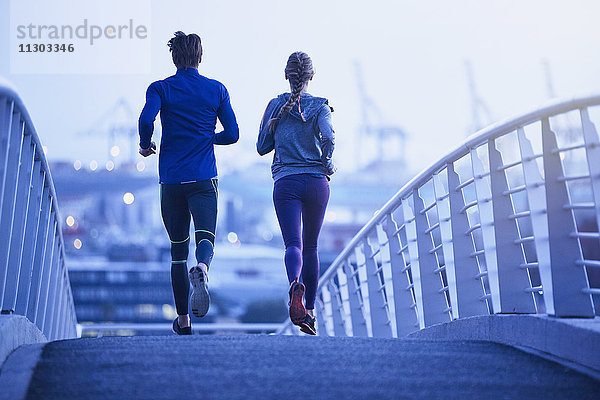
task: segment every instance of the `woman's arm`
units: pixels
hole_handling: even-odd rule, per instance
[[[157,89],[158,84],[155,82],[148,87],[146,94],[146,102],[140,115],[138,123],[138,127],[140,139],[140,148],[147,149],[151,147],[151,140],[153,133],[155,119],[161,107],[161,99]]]
[[[335,167],[332,160],[332,157],[335,145],[335,140],[334,131],[331,120],[331,110],[328,104],[324,104],[318,116],[317,121],[320,133],[318,137],[322,155],[320,159],[330,175],[335,172]]]
[[[217,111],[217,116],[223,127],[223,131],[216,133],[214,137],[214,143],[218,145],[227,145],[235,143],[239,140],[239,129],[234,112],[230,103],[230,98],[226,88],[222,85],[222,99],[219,107]]]
[[[274,109],[277,103],[276,99],[272,99],[267,106],[264,113],[262,118],[256,147],[257,147],[257,152],[262,156],[267,154],[273,150],[275,145],[274,140],[274,135],[269,128],[269,121],[272,117],[274,113]]]

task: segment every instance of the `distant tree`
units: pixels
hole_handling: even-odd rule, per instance
[[[269,299],[263,300],[254,301],[248,304],[246,311],[241,317],[241,322],[248,323],[270,323],[283,322],[287,316],[287,309],[284,301],[277,299]]]

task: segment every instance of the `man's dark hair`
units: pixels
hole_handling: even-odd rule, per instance
[[[200,37],[196,34],[193,33],[188,35],[181,31],[176,31],[174,37],[169,40],[167,44],[172,54],[172,58],[175,65],[178,69],[193,68],[197,68],[202,58],[202,46]]]

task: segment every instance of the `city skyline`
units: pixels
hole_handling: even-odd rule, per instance
[[[600,7],[592,2],[492,2],[381,2],[367,5],[356,2],[304,2],[307,11],[298,16],[298,22],[291,19],[295,6],[264,1],[245,3],[181,2],[184,14],[161,2],[151,0],[151,72],[136,74],[61,74],[39,75],[11,73],[7,56],[0,61],[0,75],[8,79],[20,92],[31,113],[51,160],[106,161],[106,136],[84,135],[122,97],[130,104],[135,121],[143,103],[146,86],[175,72],[165,44],[175,30],[199,33],[203,39],[205,53],[200,72],[223,82],[228,87],[241,129],[240,143],[217,155],[224,170],[242,169],[253,163],[269,164],[270,157],[260,158],[253,150],[259,121],[268,99],[287,89],[283,74],[285,59],[293,50],[302,49],[312,55],[317,73],[308,91],[329,97],[335,109],[334,120],[337,136],[336,160],[341,172],[356,170],[357,133],[363,119],[354,63],[360,63],[367,94],[380,111],[381,123],[400,127],[408,134],[406,154],[408,165],[414,173],[463,141],[473,121],[465,60],[471,63],[477,94],[485,103],[493,119],[483,122],[492,123],[536,107],[549,99],[550,84],[556,97],[570,97],[600,89],[600,58],[594,51],[595,26],[591,9]],[[9,1],[0,5],[4,30],[0,48],[5,55],[9,50],[8,14]],[[129,65],[137,60],[120,57],[113,62]],[[57,20],[62,11],[57,7]]]

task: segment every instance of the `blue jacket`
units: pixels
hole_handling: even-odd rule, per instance
[[[270,131],[268,121],[276,116],[291,94],[285,92],[269,102],[262,119],[257,144],[257,150],[260,155],[264,155],[275,149],[271,168],[273,177],[275,181],[285,176],[305,173],[325,176],[331,174],[333,169],[332,155],[334,148],[334,132],[331,121],[332,108],[328,104],[328,99],[316,97],[304,92],[300,97],[301,117],[297,102],[288,113],[282,117],[274,133]]]
[[[177,69],[176,74],[165,79],[154,82],[147,89],[146,102],[139,119],[140,147],[147,149],[150,145],[156,116],[160,110],[162,133],[159,155],[159,182],[169,184],[191,182],[213,178],[217,176],[216,162],[214,152],[214,144],[222,145],[233,144],[239,139],[239,130],[227,90],[220,82],[201,76],[196,68]],[[215,133],[217,117],[225,129],[221,132]]]

